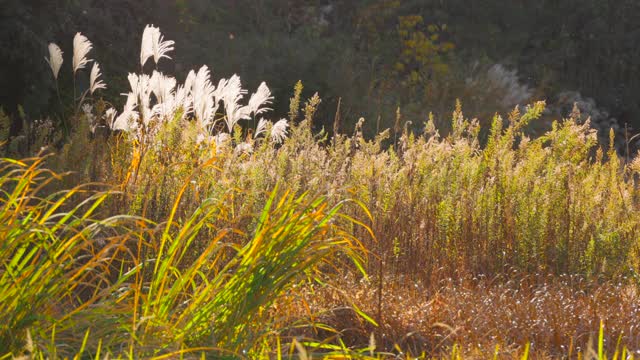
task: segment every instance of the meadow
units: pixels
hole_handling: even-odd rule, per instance
[[[125,105],[99,95],[106,87],[98,62],[88,57],[94,44],[79,32],[73,40],[73,54],[66,59],[57,44],[50,44],[47,61],[56,85],[60,76],[73,77],[73,102],[60,102],[56,113],[39,121],[25,121],[20,136],[9,136],[10,119],[0,114],[0,139],[4,156],[0,161],[0,305],[0,358],[303,358],[454,358],[563,358],[631,359],[640,352],[640,306],[639,189],[640,157],[622,158],[613,146],[602,145],[578,108],[541,135],[531,138],[526,130],[546,113],[544,101],[517,107],[508,114],[493,116],[490,129],[481,129],[478,120],[465,117],[461,101],[453,106],[449,132],[440,135],[434,118],[406,120],[398,107],[393,127],[367,139],[365,128],[377,128],[374,121],[361,118],[354,128],[345,128],[338,111],[331,129],[314,130],[314,116],[322,101],[318,93],[305,99],[302,81],[294,85],[287,117],[268,120],[273,97],[265,82],[250,94],[237,75],[215,81],[207,65],[185,75],[183,83],[157,70],[172,57],[175,44],[150,25],[143,32],[138,73],[130,73]],[[418,133],[408,125],[423,121]]]

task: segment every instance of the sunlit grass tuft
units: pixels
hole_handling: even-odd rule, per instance
[[[0,345],[4,353],[20,354],[30,336],[35,337],[32,346],[49,356],[98,351],[123,356],[168,356],[182,352],[201,352],[256,355],[272,349],[263,347],[279,336],[279,322],[273,322],[271,306],[293,288],[310,281],[326,281],[322,271],[327,266],[342,268],[335,259],[341,258],[362,268],[364,252],[360,243],[340,227],[349,218],[339,218],[341,205],[330,207],[324,199],[273,190],[265,200],[263,210],[255,216],[255,228],[249,233],[227,226],[220,226],[233,218],[227,203],[233,195],[206,199],[190,214],[184,217],[177,214],[182,194],[192,183],[185,182],[166,221],[158,223],[139,217],[118,215],[106,218],[99,216],[107,198],[116,194],[90,192],[87,185],[46,195],[47,185],[61,176],[42,167],[44,157],[22,160],[2,159],[0,184],[3,190],[0,233],[4,240],[0,252],[2,263],[0,283],[0,301],[3,305]]]
[[[123,250],[122,238],[111,236],[109,228],[115,228],[118,219],[95,220],[94,217],[109,193],[90,191],[90,186],[79,186],[69,190],[50,193],[47,187],[61,176],[43,167],[44,157],[23,160],[0,159],[0,236],[3,240],[0,245],[0,300],[3,310],[0,314],[0,348],[12,351],[20,348],[29,328],[51,329],[54,324],[64,325],[66,320],[93,305],[103,291],[112,284],[114,256]]]

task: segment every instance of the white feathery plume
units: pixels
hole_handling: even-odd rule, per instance
[[[166,58],[171,59],[167,54],[169,52],[174,50],[174,46],[175,42],[171,40],[163,41],[164,39],[160,31],[158,27],[157,30],[153,34],[153,54],[156,65],[162,57]]]
[[[105,111],[104,116],[105,121],[111,128],[117,114],[117,112],[114,108],[110,108]]]
[[[156,71],[154,71],[150,79],[150,88],[155,96],[158,103],[163,103],[168,101],[170,97],[172,97],[174,93],[174,89],[176,85],[176,80],[174,77],[168,76]]]
[[[197,73],[190,72],[187,77],[185,83],[191,85],[191,93],[193,97],[193,107],[196,120],[202,124],[206,124],[208,115],[207,110],[207,90],[210,84],[210,73],[207,66],[203,65],[198,71]]]
[[[73,70],[74,74],[79,70],[85,67],[85,66],[90,60],[85,57],[92,48],[92,43],[85,36],[78,32],[75,36],[73,42]]]
[[[63,53],[59,47],[54,43],[50,43],[48,46],[49,54],[49,58],[44,58],[50,66],[52,70],[55,79],[57,80],[59,72],[63,62]]]
[[[161,102],[159,101],[157,92],[160,85],[159,86],[160,79],[162,75],[161,73],[155,70],[153,70],[152,74],[149,79],[149,89],[151,94],[154,94],[157,100],[157,102]]]
[[[247,106],[247,110],[248,114],[253,114],[257,115],[272,109],[262,106],[272,103],[273,97],[270,91],[265,82],[262,82],[255,93],[252,94]]]
[[[138,126],[136,122],[139,117],[138,111],[133,110],[137,104],[137,96],[133,93],[127,93],[127,100],[122,113],[110,124],[112,130],[121,130],[125,131],[130,132],[137,130]]]
[[[146,63],[149,57],[153,56],[155,64],[157,65],[160,59],[164,57],[170,59],[167,53],[174,50],[173,46],[175,42],[171,40],[164,41],[164,37],[161,33],[159,28],[152,25],[147,25],[143,32],[140,57],[141,65],[142,67]]]
[[[156,99],[156,104],[152,109],[153,116],[156,116],[161,119],[166,119],[174,116],[179,105],[176,101],[175,93],[174,89],[176,85],[176,79],[170,76],[165,75],[154,70],[152,77],[150,79],[150,87]]]
[[[208,128],[213,122],[214,117],[218,107],[217,100],[214,95],[215,89],[210,80],[210,72],[207,66],[203,65],[195,75],[196,76],[191,81],[188,76],[188,80],[193,83],[191,92],[193,103],[193,111],[202,128]]]
[[[148,79],[148,75],[144,75],[138,76],[138,74],[133,73],[129,73],[127,77],[131,88],[131,92],[136,96],[136,100],[139,98],[141,94],[143,94],[146,90],[144,85],[149,83],[148,82],[143,80],[143,78],[147,77]]]
[[[143,32],[141,44],[140,59],[140,63],[143,68],[144,65],[149,57],[153,56],[152,33],[155,28],[151,25],[147,25]]]
[[[187,118],[187,115],[194,112],[193,93],[193,88],[196,76],[196,73],[192,70],[190,70],[185,80],[184,84],[182,88],[179,87],[176,93],[176,101],[178,105],[182,104],[183,112],[183,118]]]
[[[222,100],[224,104],[224,100],[223,95],[228,82],[228,79],[221,78],[218,83],[217,88],[216,86],[212,92],[212,96],[214,100],[216,110],[216,112],[219,106],[219,102]]]
[[[237,75],[233,75],[227,82],[223,90],[221,90],[221,97],[224,102],[226,117],[226,122],[229,133],[232,133],[235,125],[240,119],[250,119],[247,113],[247,107],[240,107],[239,102],[248,91],[241,89],[241,83],[240,79]]]
[[[287,120],[283,118],[274,124],[271,130],[271,138],[274,142],[279,144],[283,142],[287,135],[287,129],[289,125],[288,124]]]
[[[96,90],[101,89],[106,89],[106,85],[102,80],[98,80],[98,78],[102,75],[100,69],[98,62],[94,62],[92,69],[90,73],[90,91],[92,95]]]
[[[221,79],[220,79],[216,88],[214,92],[214,96],[218,99],[222,99],[223,95],[223,93],[228,83],[228,80],[223,78]]]
[[[246,90],[242,89],[241,84],[241,80],[238,75],[234,74],[231,78],[225,81],[225,85],[223,90],[221,90],[221,97],[224,99],[228,99],[230,102],[237,103],[242,99],[244,94],[248,94]]]
[[[267,131],[268,126],[271,122],[262,118],[261,118],[258,123],[256,129],[254,137],[257,137],[258,135]]]
[[[193,111],[192,99],[190,95],[188,90],[183,86],[178,86],[175,92],[174,101],[174,110],[182,109],[182,114],[181,118],[184,119]]]
[[[194,83],[196,78],[196,73],[192,70],[190,70],[186,78],[184,83],[184,87],[188,93],[191,93],[193,88]]]
[[[154,104],[150,111],[151,117],[156,117],[157,119],[164,120],[168,118],[173,116],[174,112],[172,111],[173,105],[174,107],[173,99],[171,99],[167,102]]]
[[[138,78],[139,78],[137,74],[133,73],[129,73],[127,77],[128,80],[132,91],[135,95],[137,92],[137,88],[139,80]]]
[[[151,90],[150,85],[150,79],[149,75],[143,74],[139,76],[131,72],[128,76],[132,92],[136,98],[136,105],[139,105],[140,116],[145,124],[146,125],[151,118],[150,99]]]
[[[133,110],[138,104],[138,96],[133,92],[128,92],[130,93],[122,94],[123,95],[127,96],[127,99],[124,108]]]

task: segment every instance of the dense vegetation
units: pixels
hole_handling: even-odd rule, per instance
[[[482,125],[488,129],[494,111],[508,112],[518,103],[547,99],[549,115],[544,130],[548,129],[552,120],[568,115],[574,102],[593,98],[609,114],[590,114],[608,132],[610,119],[616,117],[622,139],[625,125],[640,129],[640,111],[637,95],[640,85],[637,75],[640,59],[636,44],[639,35],[640,3],[633,0],[601,1],[505,1],[486,0],[470,5],[464,0],[439,1],[427,0],[276,0],[266,1],[240,0],[153,0],[104,2],[91,0],[37,1],[8,0],[0,17],[0,36],[4,45],[0,50],[0,77],[13,85],[0,90],[0,103],[16,119],[21,104],[33,120],[51,112],[49,107],[57,105],[55,97],[40,90],[52,86],[49,75],[40,67],[48,42],[70,38],[79,30],[94,41],[108,81],[112,85],[110,95],[114,102],[127,81],[118,75],[138,68],[132,54],[140,44],[135,36],[146,23],[161,24],[165,33],[177,42],[181,56],[163,66],[180,76],[204,63],[213,66],[212,70],[224,78],[238,72],[251,88],[266,80],[276,96],[274,108],[279,115],[286,114],[289,89],[298,79],[304,79],[307,88],[320,93],[324,100],[315,126],[329,129],[340,97],[343,120],[352,128],[361,115],[373,123],[380,117],[381,129],[392,126],[396,107],[400,106],[405,114],[421,120],[412,124],[417,131],[430,110],[434,113],[437,125],[443,132],[449,127],[448,114],[456,98],[463,100],[468,115],[488,121]],[[514,77],[505,72],[493,73],[489,71],[496,63],[517,72]],[[64,98],[70,98],[68,82],[62,89]],[[62,50],[69,54],[70,43],[61,43]],[[375,136],[375,127],[368,127],[367,135]],[[584,99],[571,95],[571,91],[581,92]]]
[[[302,81],[283,99],[272,96],[270,82],[252,84],[255,92],[245,90],[238,75],[223,78],[199,63],[195,71],[180,70],[169,56],[180,63],[183,52],[157,28],[148,25],[124,64],[131,62],[129,77],[111,75],[103,82],[100,44],[77,32],[69,49],[49,43],[46,59],[33,66],[51,79],[51,88],[38,91],[51,99],[50,116],[33,122],[27,109],[10,116],[0,112],[0,189],[0,305],[0,357],[236,358],[347,357],[551,358],[561,356],[632,358],[640,340],[636,322],[640,314],[639,190],[640,158],[616,151],[616,131],[598,134],[577,108],[545,129],[534,125],[550,115],[543,100],[516,107],[528,87],[509,87],[509,102],[486,95],[469,106],[493,115],[482,103],[510,110],[480,120],[466,117],[460,100],[446,118],[440,104],[420,101],[400,107],[386,99],[374,105],[389,114],[387,120],[352,119],[357,107],[341,100],[334,115],[322,114],[318,93],[306,98]],[[456,43],[433,36],[448,29],[442,24],[427,26],[420,14],[396,16],[398,9],[420,11],[426,8],[389,1],[342,9],[386,14],[397,21],[401,47],[425,46],[400,53],[379,96],[427,96],[420,84],[437,84],[456,73],[445,60]],[[389,39],[375,39],[380,19],[374,16],[367,36],[359,39],[363,51]],[[202,20],[188,18],[197,2],[180,6],[186,27]],[[431,103],[438,112],[422,117],[410,109]],[[284,103],[288,112],[279,121],[265,119]],[[291,19],[289,32],[305,26]],[[510,74],[505,68],[493,67],[488,71]],[[251,26],[273,26],[265,20]],[[371,94],[361,94],[365,105]]]

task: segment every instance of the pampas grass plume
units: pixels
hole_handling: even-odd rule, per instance
[[[251,97],[248,104],[248,108],[247,112],[250,114],[253,113],[257,115],[272,109],[262,106],[272,103],[273,97],[271,93],[265,82],[262,82],[255,93]]]
[[[288,122],[287,120],[283,118],[274,124],[271,131],[271,138],[274,142],[279,144],[283,142],[287,135],[287,128],[289,127]]]
[[[163,41],[164,37],[161,33],[159,28],[152,25],[147,25],[144,30],[142,38],[140,58],[140,61],[142,68],[149,58],[149,57],[153,56],[156,66],[161,58],[170,58],[167,53],[174,50],[173,46],[175,42],[171,40]]]
[[[85,66],[90,60],[85,57],[92,48],[92,43],[85,36],[78,32],[75,36],[73,42],[74,49],[73,50],[73,70],[74,74],[79,70],[85,67]]]
[[[57,80],[59,72],[63,62],[63,53],[58,45],[54,43],[50,43],[48,46],[49,54],[49,58],[44,58],[50,66],[52,70],[55,79]]]
[[[261,118],[258,123],[256,128],[255,135],[256,137],[260,134],[267,131],[268,124],[271,122],[262,118]]]
[[[106,89],[106,85],[102,80],[98,80],[98,79],[102,74],[98,63],[94,62],[90,75],[90,91],[92,95],[96,90],[101,89]]]

